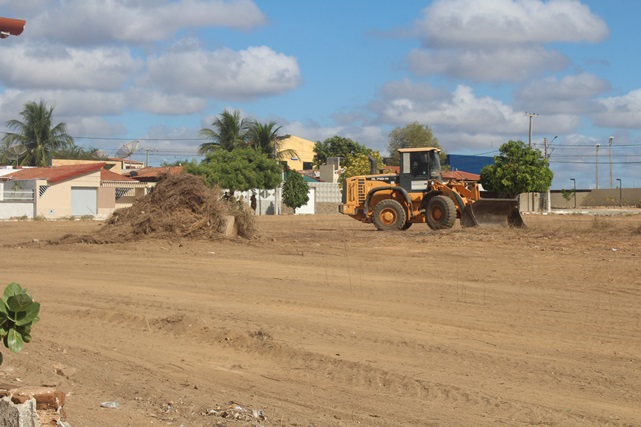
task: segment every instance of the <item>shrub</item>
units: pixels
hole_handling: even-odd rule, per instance
[[[5,347],[9,348],[12,352],[17,353],[22,349],[24,343],[29,343],[31,340],[31,328],[39,319],[40,304],[34,301],[27,291],[18,284],[12,281],[5,289],[0,306],[0,333]],[[0,365],[3,360],[2,353],[0,353]]]

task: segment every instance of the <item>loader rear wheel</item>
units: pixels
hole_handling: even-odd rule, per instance
[[[454,225],[456,218],[456,208],[453,201],[448,196],[438,195],[440,196],[435,196],[428,201],[426,212],[426,221],[431,230],[437,230],[450,228]]]
[[[374,208],[372,216],[372,220],[377,229],[381,231],[403,230],[406,223],[406,213],[402,205],[398,201],[391,199],[386,199],[378,203]]]

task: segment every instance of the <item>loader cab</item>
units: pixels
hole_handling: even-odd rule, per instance
[[[404,148],[398,150],[400,154],[400,168],[399,185],[409,191],[427,191],[429,180],[437,180],[442,181],[440,161],[439,155],[440,151],[439,148],[425,147],[419,148]]]

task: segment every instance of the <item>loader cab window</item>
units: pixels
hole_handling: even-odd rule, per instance
[[[414,152],[410,153],[404,153],[409,155],[409,163],[411,166],[410,172],[412,176],[417,177],[423,176],[427,178],[429,173],[428,166],[428,153],[424,152]]]
[[[442,180],[442,173],[440,163],[440,159],[438,151],[431,151],[427,154],[429,158],[429,179],[437,179]]]

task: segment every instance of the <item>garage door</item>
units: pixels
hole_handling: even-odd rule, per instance
[[[86,216],[90,215],[93,216],[97,214],[97,188],[89,187],[71,187],[71,216]]]

